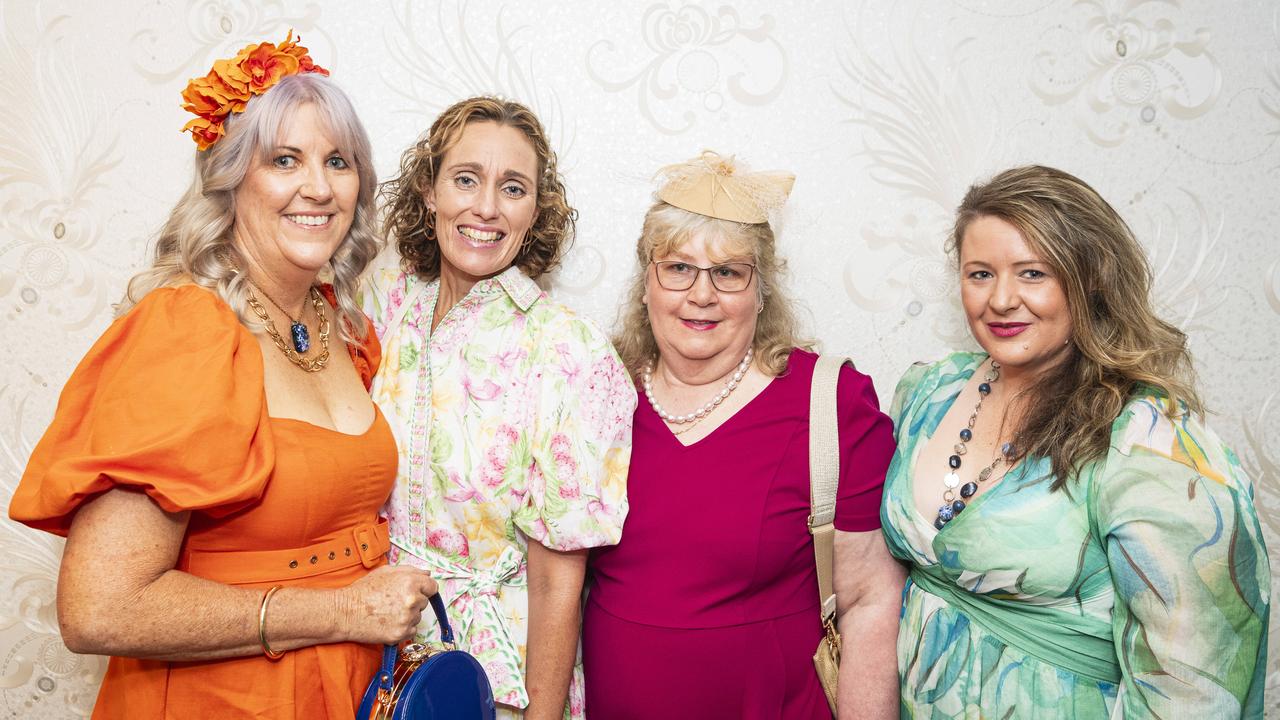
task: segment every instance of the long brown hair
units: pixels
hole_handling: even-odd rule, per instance
[[[1014,226],[1037,255],[1054,270],[1066,294],[1072,325],[1068,359],[1052,367],[1017,399],[1021,419],[1015,429],[1018,459],[1030,455],[1050,458],[1055,479],[1051,489],[1059,490],[1087,464],[1106,456],[1112,423],[1143,384],[1157,390],[1165,399],[1164,412],[1171,417],[1188,411],[1205,412],[1196,390],[1194,371],[1184,332],[1156,316],[1151,299],[1152,273],[1142,248],[1121,216],[1089,185],[1064,171],[1042,166],[1025,166],[1004,171],[985,183],[971,186],[959,207],[947,250],[957,262],[966,229],[973,220],[985,216],[996,217]]]
[[[565,187],[557,168],[557,158],[537,117],[529,108],[515,101],[479,96],[458,102],[448,108],[434,121],[426,135],[403,153],[398,176],[382,184],[380,193],[385,205],[384,231],[389,241],[396,243],[404,270],[429,280],[439,277],[441,257],[435,230],[434,214],[427,207],[425,195],[434,183],[446,153],[457,144],[468,124],[475,122],[491,122],[517,129],[528,138],[538,159],[538,174],[536,194],[537,216],[513,262],[528,276],[535,279],[556,266],[573,237],[577,212],[567,203]]]

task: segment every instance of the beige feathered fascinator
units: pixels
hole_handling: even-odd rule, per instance
[[[774,171],[746,172],[739,168],[734,157],[724,157],[708,149],[693,159],[661,168],[657,173],[664,181],[656,195],[664,202],[687,211],[715,218],[744,223],[766,223],[771,213],[781,208],[786,202],[795,181],[794,174]]]

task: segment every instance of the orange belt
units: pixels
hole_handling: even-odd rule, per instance
[[[278,550],[256,551],[212,551],[186,550],[179,568],[200,577],[230,584],[244,584],[295,580],[324,574],[358,565],[373,569],[382,563],[390,547],[387,520],[381,518],[375,523],[365,523],[336,533],[329,539],[306,547]]]

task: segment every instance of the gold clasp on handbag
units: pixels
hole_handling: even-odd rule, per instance
[[[835,623],[835,616],[829,616],[823,619],[823,625],[827,641],[831,646],[835,658],[838,662],[841,654],[841,638]]]

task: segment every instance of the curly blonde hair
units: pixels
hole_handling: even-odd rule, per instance
[[[1050,458],[1055,479],[1052,489],[1059,490],[1087,464],[1106,456],[1113,422],[1144,385],[1165,396],[1165,414],[1174,417],[1188,410],[1202,414],[1205,409],[1195,389],[1195,375],[1184,332],[1156,316],[1151,299],[1152,272],[1140,245],[1120,215],[1087,183],[1061,170],[1040,166],[1025,166],[1004,171],[985,183],[971,186],[959,207],[947,250],[957,263],[968,225],[980,217],[996,217],[1017,228],[1028,245],[1060,277],[1072,323],[1068,359],[1051,368],[1017,399],[1025,412],[1016,430],[1018,457],[1037,456]]]
[[[757,316],[752,344],[757,366],[769,376],[778,376],[786,371],[789,356],[794,348],[812,349],[813,342],[800,337],[800,325],[794,304],[782,288],[781,282],[785,274],[786,261],[777,255],[775,235],[769,223],[742,223],[714,218],[684,210],[659,200],[647,210],[636,250],[637,268],[621,312],[620,331],[613,339],[614,345],[627,368],[637,377],[644,366],[658,357],[659,349],[650,324],[648,309],[643,302],[649,265],[655,257],[664,257],[676,251],[693,236],[701,234],[728,256],[749,256],[756,267],[757,292],[763,308]]]
[[[398,175],[381,186],[380,194],[385,205],[384,231],[388,239],[395,242],[404,270],[429,281],[439,276],[441,259],[435,229],[435,217],[427,206],[425,195],[434,184],[445,155],[460,139],[467,125],[476,122],[490,122],[517,129],[528,138],[538,159],[538,175],[536,195],[537,216],[513,262],[528,276],[535,279],[557,266],[573,238],[577,211],[568,204],[563,180],[558,171],[556,155],[538,118],[527,106],[514,101],[480,95],[460,101],[447,109],[434,121],[426,135],[403,153]]]
[[[115,307],[117,316],[124,314],[152,290],[189,280],[216,293],[238,316],[242,324],[256,331],[262,327],[260,321],[248,312],[246,275],[236,269],[248,266],[233,244],[236,193],[255,161],[266,163],[285,126],[301,106],[313,103],[341,155],[357,170],[359,190],[352,226],[328,263],[338,304],[340,334],[348,343],[365,337],[366,321],[355,298],[361,275],[384,244],[376,231],[375,197],[377,184],[370,141],[347,95],[326,76],[309,73],[285,77],[268,92],[249,100],[244,112],[226,119],[226,134],[205,151],[197,151],[194,180],[171,212],[156,241],[153,265],[131,278],[124,298]]]

